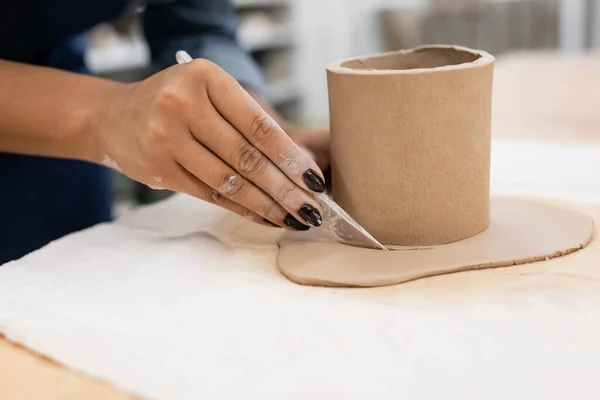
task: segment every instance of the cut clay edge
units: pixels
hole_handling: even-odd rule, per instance
[[[279,267],[279,271],[292,282],[304,286],[346,288],[363,288],[363,289],[392,286],[425,278],[477,270],[499,268],[535,263],[569,255],[585,248],[594,239],[595,231],[585,242],[576,247],[561,251],[557,251],[553,254],[511,261],[492,262],[461,267],[438,271],[434,273],[425,273],[409,279],[403,279],[393,282],[382,283],[375,280],[362,285],[354,284],[343,284],[336,282],[318,279],[318,283],[312,283],[315,279],[309,280],[291,273],[287,273]]]
[[[495,62],[495,57],[488,53],[482,50],[476,50],[461,46],[451,45],[423,45],[409,49],[392,51],[381,53],[372,54],[364,56],[343,59],[327,65],[326,70],[330,72],[341,74],[362,75],[406,75],[432,73],[482,67],[491,64]],[[366,60],[370,58],[380,58],[402,54],[403,55],[412,53],[428,49],[451,49],[479,56],[477,60],[465,63],[428,68],[402,69],[358,69],[343,67],[342,64],[352,61],[361,60]]]
[[[433,272],[427,272],[408,279],[401,279],[383,282],[373,279],[363,284],[342,283],[316,278],[307,278],[285,271],[280,266],[279,259],[280,255],[278,255],[278,269],[284,276],[292,282],[303,286],[324,287],[347,288],[371,288],[392,286],[424,278],[476,270],[498,268],[529,264],[552,259],[569,255],[583,249],[588,245],[596,238],[597,232],[596,222],[591,216],[575,211],[570,211],[572,212],[587,216],[591,221],[591,232],[584,241],[577,246],[571,247],[548,254],[523,258],[515,260],[495,261],[481,264],[467,265],[463,267],[454,268],[450,268]],[[422,247],[414,246],[395,246],[396,250],[415,251],[432,250],[442,245],[436,246],[426,246]]]

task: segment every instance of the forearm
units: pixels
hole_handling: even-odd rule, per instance
[[[98,162],[100,155],[95,153],[95,139],[93,133],[94,127],[98,122],[101,109],[109,102],[105,100],[123,84],[63,71],[0,60],[0,151],[25,154],[77,159]]]

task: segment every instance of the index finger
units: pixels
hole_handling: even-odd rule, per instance
[[[266,113],[262,108],[238,82],[223,70],[218,69],[217,78],[209,81],[207,90],[209,98],[217,111],[233,126],[255,147],[271,160],[286,176],[299,186],[312,191],[320,193],[325,192],[325,184],[322,172],[310,155],[296,144],[284,131],[271,116]]]

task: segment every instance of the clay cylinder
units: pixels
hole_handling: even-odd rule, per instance
[[[485,230],[489,223],[489,198],[491,103],[494,57],[484,52],[453,46],[423,46],[418,48],[347,60],[327,65],[327,75],[330,114],[333,198],[377,239],[387,245],[425,246],[448,243],[471,237]]]

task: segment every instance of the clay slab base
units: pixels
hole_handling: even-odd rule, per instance
[[[392,285],[426,277],[469,270],[509,266],[544,260],[568,254],[583,248],[591,241],[594,229],[593,219],[586,215],[522,199],[492,198],[490,205],[490,226],[484,232],[464,240],[444,245],[428,247],[400,247],[388,252],[355,247],[329,242],[308,241],[305,235],[303,241],[296,241],[290,236],[282,241],[279,256],[279,269],[288,278],[294,282],[305,285],[343,287],[372,287]]]

